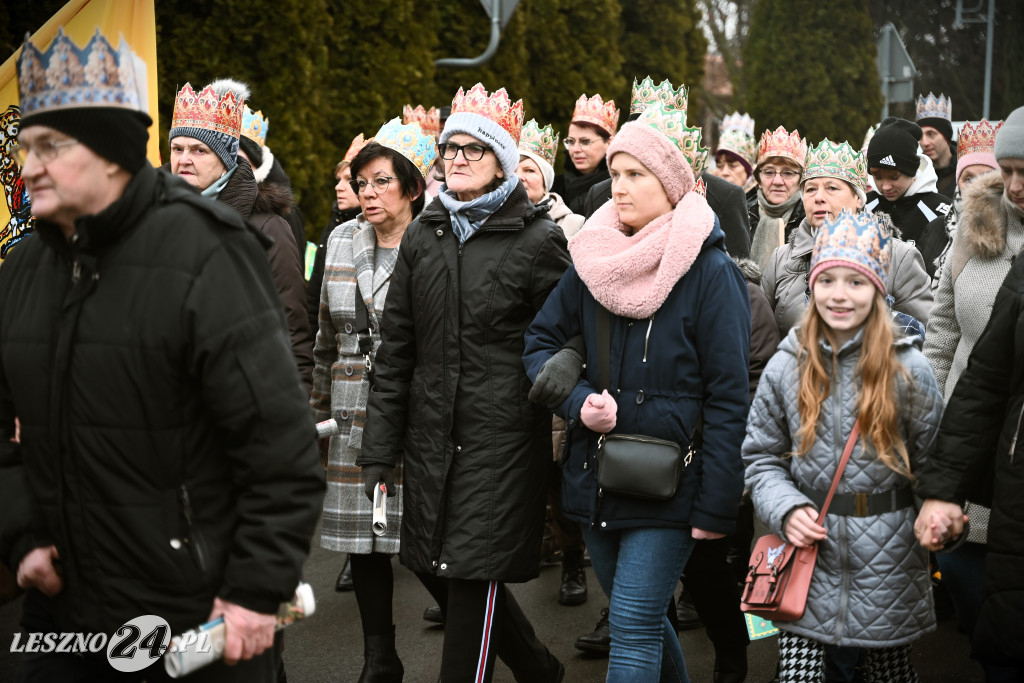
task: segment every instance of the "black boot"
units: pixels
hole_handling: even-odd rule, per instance
[[[684,585],[683,590],[676,604],[677,630],[683,631],[701,628],[703,624],[690,595]]]
[[[575,648],[584,651],[608,654],[610,651],[610,635],[609,612],[609,608],[604,608],[593,632],[579,636],[575,643]]]
[[[572,606],[584,604],[588,596],[585,572],[583,568],[583,557],[582,552],[576,551],[566,552],[563,557],[562,566],[562,580],[558,597],[558,603],[565,606]]]
[[[714,664],[713,679],[714,683],[743,683],[746,679],[748,669],[746,653],[746,647],[741,648],[734,648],[729,651],[717,651]]]
[[[354,590],[354,585],[352,575],[351,561],[350,557],[346,556],[346,562],[338,576],[336,583],[335,590],[338,592],[345,592]]]
[[[393,625],[389,634],[370,636],[364,636],[364,666],[357,683],[401,683],[403,679],[404,669],[395,649],[395,633]]]

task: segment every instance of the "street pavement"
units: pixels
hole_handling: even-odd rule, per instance
[[[362,667],[362,636],[354,593],[336,593],[333,586],[345,555],[319,549],[319,531],[305,569],[305,578],[313,587],[317,602],[316,615],[287,629],[285,659],[289,683],[348,683],[357,681]],[[587,570],[590,599],[582,606],[564,607],[555,602],[561,576],[559,567],[548,567],[535,581],[510,587],[523,609],[532,621],[539,637],[566,666],[565,683],[595,683],[604,680],[607,659],[587,656],[574,649],[575,637],[592,629],[606,603],[591,569]],[[432,602],[424,588],[395,558],[395,590],[394,599],[398,649],[405,668],[406,683],[434,683],[437,679],[444,628],[422,621],[421,614]],[[980,683],[983,679],[979,666],[968,658],[969,640],[956,630],[955,619],[941,621],[937,631],[921,639],[913,647],[913,659],[922,683]],[[711,683],[714,652],[702,628],[679,634],[692,682]],[[16,681],[20,655],[9,652],[22,605],[20,600],[0,608],[0,682]],[[773,677],[777,656],[777,637],[754,641],[748,649],[749,683],[767,683]],[[510,683],[514,680],[509,670],[499,661],[494,678],[495,683]]]

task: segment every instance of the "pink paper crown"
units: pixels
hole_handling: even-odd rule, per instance
[[[780,157],[791,160],[802,168],[805,164],[808,149],[806,140],[795,130],[791,133],[787,132],[784,127],[780,126],[773,132],[766,130],[762,135],[759,142],[757,159],[759,164],[771,157]]]
[[[176,96],[171,123],[171,129],[182,127],[203,129],[225,134],[239,138],[241,129],[244,101],[236,98],[233,92],[228,91],[221,99],[209,84],[197,96],[190,84],[186,84]]]
[[[374,139],[365,140],[363,134],[359,133],[352,141],[348,149],[343,158],[343,162],[351,162],[354,158],[364,146]]]
[[[576,103],[571,123],[578,123],[582,122],[594,124],[609,133],[609,135],[614,135],[617,130],[620,113],[613,100],[604,102],[599,93],[588,99],[583,93]]]
[[[452,102],[451,114],[462,113],[470,113],[482,116],[495,122],[508,133],[514,142],[518,145],[524,120],[524,113],[522,99],[512,103],[505,89],[501,88],[489,95],[481,83],[478,83],[466,92],[460,87]]]
[[[414,123],[419,125],[422,132],[426,135],[432,136],[437,140],[440,136],[440,115],[437,107],[432,107],[426,111],[422,105],[418,105],[414,108],[410,105],[403,106],[403,124],[409,124]]]
[[[994,153],[996,134],[1004,123],[1000,120],[993,126],[988,120],[982,119],[976,127],[969,122],[965,123],[959,133],[957,141],[957,155],[959,159],[968,154],[977,153]]]

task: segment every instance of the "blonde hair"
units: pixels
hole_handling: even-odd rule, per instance
[[[874,449],[880,461],[895,472],[912,479],[908,452],[899,431],[899,413],[897,395],[898,378],[911,379],[908,372],[898,360],[893,345],[895,333],[883,294],[877,290],[872,307],[863,327],[863,339],[854,379],[858,384],[856,408],[862,436]],[[794,454],[801,457],[809,452],[816,439],[816,430],[822,403],[830,395],[832,378],[835,374],[838,350],[834,334],[817,310],[813,295],[804,314],[798,336],[800,347],[798,353],[799,375],[798,408],[801,424],[796,436],[799,445]],[[824,354],[819,340],[824,335],[833,350],[830,373],[826,368]]]

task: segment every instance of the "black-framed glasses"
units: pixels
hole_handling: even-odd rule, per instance
[[[477,161],[483,158],[484,154],[489,150],[488,146],[477,143],[471,143],[464,145],[460,145],[449,142],[438,146],[442,158],[446,160],[454,160],[461,150],[466,161]]]
[[[47,140],[31,146],[23,146],[18,142],[12,142],[7,149],[8,154],[13,158],[19,168],[23,167],[29,154],[34,152],[40,163],[45,164],[52,162],[58,155],[60,149],[79,144],[79,140],[71,139],[65,140]]]
[[[396,179],[396,177],[388,176],[377,176],[368,181],[364,180],[354,180],[350,181],[350,185],[354,193],[358,195],[364,191],[368,186],[372,186],[377,194],[382,194],[386,192],[389,186],[390,181]]]

